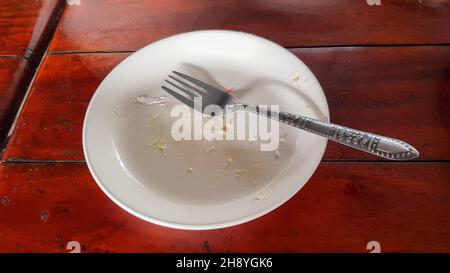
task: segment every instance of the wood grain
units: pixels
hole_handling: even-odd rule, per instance
[[[83,252],[228,252],[367,252],[366,243],[374,240],[380,242],[382,252],[450,252],[450,206],[450,163],[322,163],[316,173],[303,189],[284,205],[263,217],[248,223],[229,228],[207,231],[187,231],[170,229],[148,223],[129,214],[110,201],[94,182],[85,164],[0,164],[0,252],[66,252],[67,242],[75,240],[81,244]]]
[[[356,128],[403,139],[420,149],[422,161],[450,161],[450,46],[450,1],[381,0],[381,6],[370,6],[363,0],[328,1],[324,0],[200,1],[169,0],[165,1],[81,0],[81,5],[67,6],[49,48],[54,54],[45,57],[5,151],[0,162],[0,252],[70,252],[65,248],[69,241],[79,241],[83,252],[368,252],[365,245],[370,241],[380,241],[382,252],[450,252],[450,162],[347,162],[380,160],[382,159],[329,142],[324,161],[306,186],[284,205],[265,216],[251,222],[230,228],[207,231],[187,231],[170,229],[148,223],[129,214],[116,205],[100,190],[83,162],[47,162],[52,161],[84,161],[81,143],[82,124],[88,103],[97,87],[112,68],[130,53],[100,53],[112,51],[134,51],[151,42],[178,33],[203,29],[224,29],[244,31],[265,37],[287,47],[310,67],[320,82],[328,99],[332,121]],[[44,53],[56,22],[65,5],[64,0],[0,0],[0,142],[4,142],[11,123],[36,66]]]
[[[64,160],[79,160],[84,158],[81,146],[81,139],[82,125],[86,109],[90,99],[98,85],[113,67],[128,55],[122,54],[100,54],[82,55],[53,55],[47,56],[38,74],[33,87],[26,101],[18,121],[14,136],[8,143],[8,147],[3,156],[4,159],[13,158],[21,160],[59,159]]]
[[[63,16],[51,45],[50,51],[103,51],[136,50],[156,40],[179,33],[204,29],[223,29],[244,31],[265,37],[287,47],[335,45],[401,44],[418,44],[449,43],[450,1],[427,1],[405,0],[382,1],[381,6],[371,6],[364,0],[329,1],[325,0],[306,0],[302,1],[292,0],[262,0],[241,1],[237,0],[215,1],[193,1],[175,0],[161,1],[155,0],[147,1],[102,0],[83,0],[81,5],[68,6]]]
[[[331,121],[351,127],[401,139],[408,142],[417,148],[421,154],[419,160],[450,160],[450,116],[447,112],[450,106],[450,47],[431,47],[404,47],[301,49],[294,51],[312,70],[316,75],[327,97],[330,109]],[[325,158],[334,160],[345,159],[356,160],[368,158],[379,159],[329,141]]]
[[[20,103],[21,99],[27,88],[30,80],[34,71],[29,61],[23,58],[10,58],[0,57],[0,147],[4,147],[5,139]]]
[[[34,69],[38,64],[48,44],[53,27],[56,23],[55,19],[64,6],[64,1],[60,0],[0,0],[0,146],[3,150],[6,135],[10,127],[27,88],[34,73]]]
[[[310,66],[320,82],[328,99],[332,121],[352,127],[402,139],[416,146],[421,152],[420,160],[450,160],[450,120],[447,111],[450,105],[450,52],[447,47],[425,47],[393,47],[296,49],[292,51]],[[83,160],[81,141],[82,124],[88,102],[96,88],[109,71],[129,54],[74,54],[52,55],[47,57],[38,75],[3,158],[10,161],[45,160]],[[380,158],[335,144],[330,143],[325,156],[325,160],[376,160]]]
[[[51,27],[59,11],[62,10],[65,1],[59,0],[0,0],[0,55],[11,55],[25,57],[29,57],[31,61],[37,61],[39,55],[43,54],[51,34]]]

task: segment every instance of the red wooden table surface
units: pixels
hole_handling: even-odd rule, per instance
[[[381,6],[369,6],[366,1],[292,1],[156,1],[80,0],[66,6],[38,70],[3,153],[0,168],[0,251],[67,252],[66,246],[69,241],[78,241],[85,252],[138,252],[221,251],[254,252],[307,251],[367,252],[366,245],[369,241],[379,241],[384,252],[450,251],[450,116],[447,112],[450,104],[450,1],[381,1]],[[235,227],[208,231],[185,231],[166,228],[145,222],[125,212],[106,197],[94,182],[85,164],[81,144],[82,123],[87,105],[95,89],[112,68],[134,51],[151,42],[169,35],[197,29],[229,29],[250,32],[275,41],[288,48],[308,65],[321,83],[328,100],[332,121],[354,127],[403,139],[417,147],[422,155],[413,162],[390,162],[330,143],[320,166],[306,186],[287,203],[264,217]],[[27,81],[14,74],[25,58],[4,58],[12,68],[6,68],[0,84],[20,86]],[[9,98],[10,103],[20,104],[20,100]]]
[[[61,12],[63,7],[64,2],[56,0],[0,0],[0,144],[3,148],[6,134],[10,127],[21,101],[32,78],[35,69],[48,45],[48,40],[50,39],[51,31],[55,25],[55,20]]]

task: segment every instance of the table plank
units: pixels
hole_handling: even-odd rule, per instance
[[[236,252],[367,252],[366,243],[373,240],[380,242],[383,252],[450,252],[450,206],[450,163],[322,163],[316,173],[303,189],[284,205],[269,214],[251,222],[230,228],[207,231],[187,231],[170,229],[148,223],[133,216],[118,207],[103,194],[91,177],[85,163],[35,164],[18,164],[6,163],[0,165],[0,252],[69,252],[65,248],[68,241],[78,241],[85,252],[208,252]],[[291,224],[286,225],[287,218]]]
[[[20,99],[25,92],[34,71],[29,61],[23,58],[9,57],[0,57],[0,147],[4,147],[5,139],[21,101]]]
[[[241,1],[237,0],[215,1],[154,0],[150,1],[100,0],[82,0],[80,5],[68,6],[63,16],[50,47],[50,51],[99,51],[136,50],[153,41],[178,33],[203,29],[223,29],[244,31],[265,37],[287,47],[337,45],[400,44],[418,44],[449,43],[450,1],[427,1],[405,0],[381,1],[381,6],[369,6],[365,0],[332,1],[326,0],[283,0]]]
[[[360,48],[349,47],[306,49],[297,49],[292,51],[309,65],[321,83],[328,99],[332,121],[352,127],[400,138],[416,146],[421,152],[420,160],[450,160],[450,145],[449,136],[450,120],[447,112],[450,102],[450,93],[448,89],[450,85],[450,52],[447,47],[420,46],[418,47],[380,47]],[[87,105],[97,86],[111,69],[128,55],[127,53],[109,54],[57,54],[48,56],[42,66],[9,144],[3,156],[3,160],[16,161],[39,160],[83,160],[81,141],[82,123]],[[330,143],[325,156],[325,160],[375,160],[379,158],[332,143]]]
[[[431,47],[398,47],[362,48],[299,49],[294,51],[312,70],[316,75],[327,97],[330,109],[331,121],[351,127],[401,139],[415,146],[421,153],[419,160],[450,160],[450,115],[446,112],[450,105],[450,47]],[[345,159],[355,160],[364,159],[378,159],[377,157],[368,155],[332,142],[327,147],[325,158],[334,160]]]
[[[34,69],[38,64],[42,55],[47,47],[50,36],[56,23],[55,19],[64,6],[64,1],[60,0],[0,0],[0,147],[3,148],[5,141],[5,137],[15,116],[18,107],[34,73]]]
[[[52,31],[52,27],[55,23],[55,19],[64,6],[64,1],[60,0],[0,0],[0,55],[11,55],[24,57],[28,57],[33,61],[38,61],[36,56],[41,55],[45,50]]]
[[[3,155],[3,159],[32,160],[79,160],[84,159],[81,144],[81,137],[82,125],[86,109],[90,99],[98,85],[112,68],[127,56],[126,54],[100,54],[82,55],[48,55],[44,61],[22,111],[15,131]]]

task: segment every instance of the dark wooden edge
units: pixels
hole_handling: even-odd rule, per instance
[[[0,126],[0,154],[2,154],[8,141],[8,137],[7,135],[14,120],[17,112],[21,104],[23,98],[33,77],[35,70],[31,63],[25,58],[20,58],[22,59],[17,69],[21,73],[17,73],[11,78],[11,83],[8,88],[12,89],[12,92],[6,92],[12,94],[11,102],[12,100],[13,102],[5,112],[6,112],[5,116],[0,119],[0,123],[4,126]]]
[[[37,20],[43,20],[42,24],[44,24],[42,28],[38,31],[34,33],[31,39],[30,43],[26,49],[25,53],[25,57],[36,67],[38,66],[49,44],[53,37],[53,35],[65,8],[65,0],[57,0],[57,1],[48,18],[41,17]],[[39,24],[40,22],[36,23]]]
[[[34,33],[29,45],[26,49],[23,60],[20,64],[18,69],[23,71],[19,75],[14,77],[9,88],[11,88],[15,90],[12,100],[13,102],[10,106],[4,118],[0,122],[5,125],[0,128],[0,155],[2,155],[9,139],[7,135],[13,123],[23,99],[37,69],[52,38],[64,10],[65,4],[65,0],[58,0],[53,8],[49,17],[47,18],[40,18],[37,20],[45,20],[41,31]]]

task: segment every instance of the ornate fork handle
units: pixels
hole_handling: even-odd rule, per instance
[[[266,116],[269,118],[277,119],[281,122],[307,131],[321,136],[353,148],[379,156],[391,160],[409,160],[419,157],[419,152],[414,147],[407,143],[400,140],[370,133],[318,120],[290,113],[284,112],[276,113],[264,110],[260,111],[259,107],[254,105],[238,104],[233,105],[234,110],[244,110]]]
[[[419,152],[414,147],[407,143],[397,139],[391,138],[370,133],[334,124],[310,118],[283,112],[279,112],[279,121],[324,137],[334,141],[359,150],[374,154],[387,159],[396,160],[408,160],[413,159],[419,156]]]

